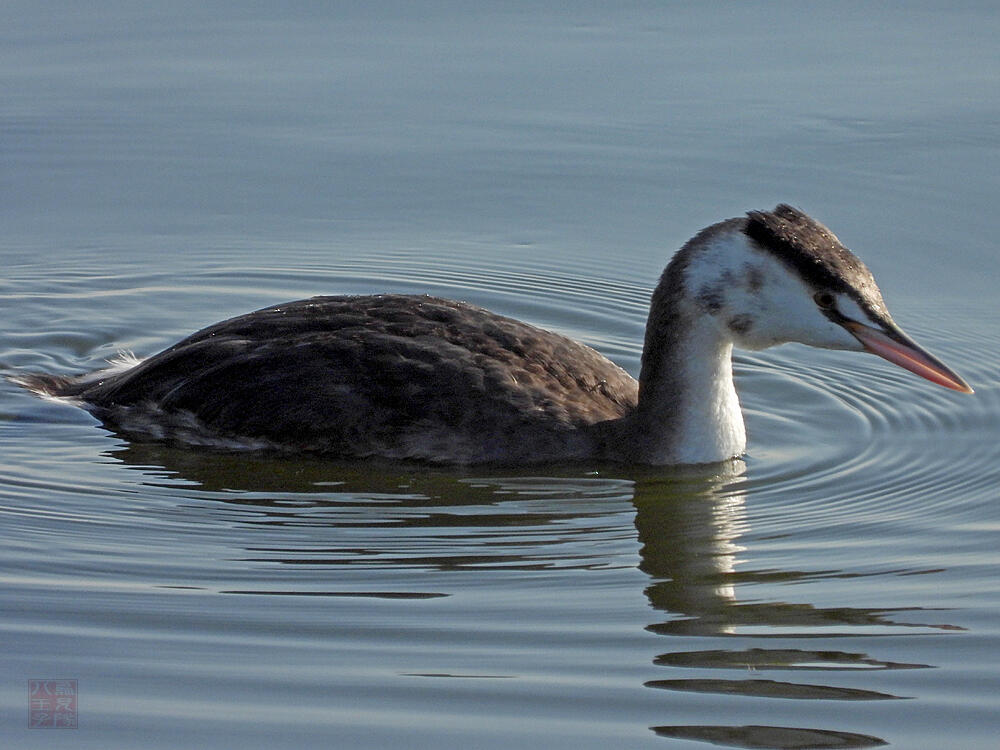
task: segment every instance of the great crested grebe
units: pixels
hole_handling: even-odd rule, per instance
[[[491,463],[517,464],[586,459],[658,464],[709,463],[737,457],[745,451],[744,423],[732,375],[731,348],[761,349],[790,341],[825,348],[872,352],[941,386],[968,393],[973,391],[955,372],[915,344],[894,324],[870,271],[828,229],[799,210],[783,205],[719,223],[698,232],[669,262],[652,296],[638,381],[594,350],[560,335],[464,303],[425,296],[393,295],[318,297],[267,308],[215,324],[145,360],[76,377],[30,374],[17,380],[39,394],[72,400],[125,436],[228,448],[320,453],[340,457],[378,457],[458,464]]]

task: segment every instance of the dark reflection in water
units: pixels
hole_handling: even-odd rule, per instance
[[[823,638],[878,634],[880,629],[897,636],[902,628],[949,630],[953,627],[894,621],[892,615],[901,611],[916,612],[920,609],[821,608],[808,604],[764,601],[740,602],[737,585],[812,578],[847,576],[839,571],[736,571],[738,553],[744,550],[738,540],[747,529],[742,496],[733,483],[719,480],[683,496],[657,490],[655,483],[637,483],[635,497],[637,534],[642,545],[640,568],[656,580],[644,591],[654,608],[672,614],[672,619],[646,627],[652,632],[671,636],[793,638]],[[647,681],[645,686],[660,689],[770,699],[858,701],[892,700],[904,697],[855,687],[770,680],[753,676],[758,669],[805,669],[818,674],[833,670],[918,668],[928,666],[881,661],[864,654],[821,650],[752,648],[741,651],[677,652],[663,654],[653,661],[659,666],[681,668],[689,675],[694,668],[732,669],[733,678],[685,677]],[[707,741],[718,745],[752,748],[859,748],[888,744],[879,737],[837,730],[771,726],[678,725],[652,727],[658,736]]]
[[[429,599],[447,596],[447,594],[439,593],[410,592],[364,591],[300,591],[266,590],[259,589],[257,590],[223,590],[219,593],[228,594],[241,594],[287,596],[312,596],[335,597],[398,599]]]
[[[748,725],[744,726],[662,726],[653,728],[657,735],[666,737],[706,741],[718,745],[743,748],[772,748],[794,750],[821,750],[839,748],[866,748],[889,744],[880,738],[867,735],[836,731],[786,727]]]
[[[921,608],[871,609],[843,607],[821,608],[808,604],[777,602],[740,602],[735,594],[737,585],[778,581],[789,582],[814,578],[856,577],[836,570],[810,571],[736,571],[736,556],[744,549],[737,540],[747,529],[743,496],[719,480],[697,489],[689,486],[684,494],[672,494],[654,482],[636,483],[634,501],[637,511],[635,522],[642,547],[640,569],[656,580],[644,592],[655,608],[676,615],[670,621],[649,625],[649,631],[666,635],[708,636],[806,637],[838,637],[878,634],[878,626],[891,626],[896,636],[902,627],[952,631],[956,627],[895,621],[889,616],[893,613],[917,611]]]
[[[741,650],[721,650],[674,652],[657,656],[655,664],[665,666],[728,669],[740,669],[757,671],[770,670],[879,670],[928,668],[932,665],[881,661],[870,657],[865,654],[837,651],[814,651],[799,649],[768,649],[753,648]]]
[[[545,476],[479,471],[475,474],[403,465],[339,464],[316,460],[277,460],[245,455],[205,454],[162,446],[129,445],[113,453],[114,458],[144,471],[147,484],[177,488],[179,482],[191,483],[194,495],[227,510],[241,527],[266,533],[244,535],[245,560],[282,565],[405,569],[437,571],[607,567],[609,560],[580,552],[579,541],[600,537],[639,540],[639,568],[653,581],[643,590],[651,606],[670,618],[647,625],[648,631],[669,636],[823,639],[860,635],[933,633],[954,628],[913,622],[920,608],[819,607],[812,604],[739,600],[739,586],[856,575],[834,570],[736,570],[749,527],[741,488],[747,470],[739,462],[714,475],[701,470],[626,470],[615,466],[584,474],[579,467],[548,467]],[[745,648],[741,650],[677,650],[656,656],[654,665],[683,673],[645,682],[647,687],[663,690],[716,694],[748,700],[881,701],[906,698],[880,690],[833,684],[835,673],[925,668],[931,665],[893,662],[865,653],[818,648]],[[886,743],[879,738],[842,730],[754,725],[676,725],[650,727],[659,736],[700,740],[735,747],[821,748],[869,747]],[[441,591],[288,589],[232,589],[220,593],[265,596],[286,595],[427,598],[449,595]],[[814,679],[804,682],[762,679],[755,673],[766,670],[809,671]],[[317,527],[341,529],[341,535],[297,535],[292,532]],[[731,670],[727,676],[698,676],[700,669]],[[621,519],[626,502],[635,511]],[[907,611],[906,622],[895,618]]]
[[[846,700],[873,700],[897,699],[901,697],[873,691],[860,689],[790,683],[764,679],[744,680],[700,679],[676,679],[674,680],[655,680],[644,683],[648,687],[680,691],[761,697],[800,699]]]
[[[274,563],[284,566],[436,571],[477,570],[531,571],[554,568],[583,569],[608,566],[606,557],[583,550],[580,542],[601,537],[634,553],[631,514],[622,514],[632,495],[632,481],[583,475],[578,467],[553,468],[544,476],[476,471],[476,475],[415,465],[372,462],[341,463],[312,459],[278,459],[249,455],[208,454],[156,445],[132,444],[114,452],[113,457],[145,472],[145,482],[176,488],[178,480],[193,484],[192,498],[207,499],[228,510],[227,521],[259,533],[243,534],[245,562]],[[342,533],[316,534],[315,529],[340,529]]]

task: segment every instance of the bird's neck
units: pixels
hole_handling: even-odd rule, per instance
[[[731,355],[732,342],[713,321],[685,302],[680,269],[669,266],[653,296],[643,352],[637,409],[631,418],[632,441],[639,460],[652,463],[708,463],[726,460],[743,454],[746,443],[744,422],[733,380]]]

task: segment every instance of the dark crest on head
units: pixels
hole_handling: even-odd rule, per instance
[[[848,250],[830,230],[801,211],[786,204],[779,204],[772,212],[750,211],[743,232],[766,250],[800,274],[806,282],[817,289],[846,293],[862,306],[882,315],[887,313],[881,294],[870,271],[861,260]]]

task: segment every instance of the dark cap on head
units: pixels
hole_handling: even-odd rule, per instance
[[[754,211],[748,212],[744,233],[764,249],[798,272],[814,288],[846,293],[861,305],[880,317],[888,317],[888,313],[880,292],[871,273],[864,263],[843,245],[829,229],[803,212],[786,204],[779,204],[772,212]]]

